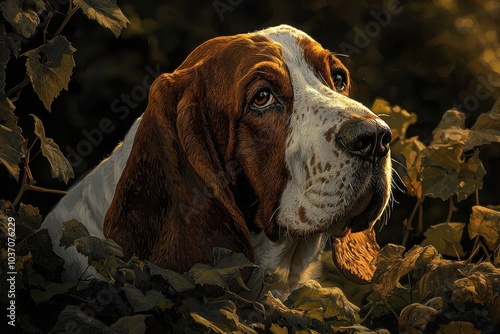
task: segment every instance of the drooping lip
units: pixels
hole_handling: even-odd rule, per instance
[[[383,210],[385,201],[385,195],[379,189],[373,188],[367,190],[356,202],[356,203],[352,208],[344,217],[333,223],[331,227],[328,229],[327,234],[336,237],[342,237],[349,232],[358,232],[370,228],[379,217]]]

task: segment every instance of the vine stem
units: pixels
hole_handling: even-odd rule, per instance
[[[66,195],[67,193],[67,191],[60,190],[47,188],[37,186],[30,184],[29,184],[26,190],[31,190],[46,193],[51,193],[55,194]]]
[[[447,215],[446,222],[450,222],[452,217],[452,215],[455,210],[454,201],[452,195],[449,199],[449,204],[448,213]]]
[[[423,203],[425,199],[425,197],[423,197],[417,201],[408,219],[408,220],[404,226],[404,233],[401,245],[405,246],[406,248],[406,244],[409,238],[410,234],[413,229],[412,225],[415,217],[419,209],[419,208]]]
[[[80,7],[78,6],[73,7],[73,1],[70,0],[69,3],[68,11],[63,21],[57,30],[54,35],[54,37],[56,37],[60,34],[67,24],[71,18],[76,12]],[[8,91],[6,95],[10,96],[16,92],[21,90],[32,81],[30,79],[27,75],[24,80]],[[46,32],[44,30],[44,36]],[[45,41],[45,36],[44,39]]]
[[[70,0],[69,3],[68,11],[66,16],[60,27],[58,29],[54,35],[54,37],[58,36],[60,34],[71,18],[79,8],[79,6],[77,6],[73,7],[73,2],[74,1]]]

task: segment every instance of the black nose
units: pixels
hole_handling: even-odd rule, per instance
[[[358,156],[366,160],[376,161],[376,160],[386,156],[389,150],[389,146],[392,136],[390,128],[382,121],[378,119],[366,119],[344,125],[340,130],[338,135],[337,140],[341,147],[350,153]]]

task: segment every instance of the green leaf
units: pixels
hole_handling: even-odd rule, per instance
[[[147,318],[151,317],[151,315],[137,314],[138,315],[126,316],[119,319],[115,323],[110,326],[110,328],[118,333],[126,333],[141,334],[146,333],[146,322]]]
[[[189,274],[192,277],[195,284],[203,285],[207,284],[216,285],[223,287],[227,287],[230,280],[241,276],[240,269],[247,267],[255,267],[256,265],[251,262],[241,253],[236,253],[228,249],[218,247],[214,247],[212,255],[214,260],[214,266],[203,264],[196,264],[190,269]]]
[[[21,157],[23,157],[23,145],[24,139],[20,132],[22,132],[21,128],[17,126],[17,117],[12,114],[4,123],[4,119],[0,119],[0,163],[4,165],[15,180],[18,181],[20,169],[18,165],[21,161]],[[13,110],[8,107],[4,109],[5,104],[9,105],[10,101],[4,97],[0,103],[0,117],[4,118],[10,116],[8,115]]]
[[[142,291],[133,286],[129,284],[125,284],[123,288],[129,302],[133,309],[136,313],[149,311],[161,300],[165,299],[165,296],[161,292],[154,290],[150,290],[146,292],[145,296]]]
[[[0,4],[0,9],[2,12],[4,17],[13,27],[16,33],[26,38],[31,37],[35,31],[36,27],[41,23],[38,15],[44,11],[45,5],[43,0],[6,0]]]
[[[449,148],[445,147],[429,147],[422,152],[422,157],[421,166],[422,170],[419,174],[422,184],[422,192],[423,196],[427,196],[444,200],[448,200],[452,196],[457,193],[457,188],[459,184],[459,173],[461,166],[463,151],[460,147]]]
[[[21,202],[18,212],[14,214],[16,221],[16,237],[20,240],[24,239],[36,232],[40,228],[42,220],[42,217],[39,212],[39,209],[30,205],[26,205]]]
[[[58,317],[56,325],[52,328],[51,333],[69,333],[76,332],[80,334],[93,334],[97,333],[104,334],[116,334],[116,332],[108,327],[102,322],[88,315],[78,306],[69,305],[65,307]]]
[[[126,27],[129,22],[117,5],[115,0],[74,0],[73,2],[75,6],[79,6],[88,18],[95,20],[102,26],[111,30],[116,37],[120,35],[122,30]]]
[[[374,113],[378,115],[388,124],[392,131],[393,141],[397,140],[401,140],[405,138],[407,130],[409,126],[416,123],[417,117],[415,113],[410,113],[404,109],[398,106],[391,107],[389,102],[381,98],[376,98],[372,105],[371,109]]]
[[[75,219],[70,220],[62,224],[62,234],[61,238],[59,242],[59,246],[67,248],[74,245],[74,241],[82,237],[91,236],[88,230],[85,226]]]
[[[75,63],[72,54],[76,51],[64,36],[57,36],[40,47],[26,52],[27,60],[26,65],[27,71],[34,89],[46,108],[50,111],[52,102],[59,94],[62,89],[68,90],[68,85]]]
[[[33,300],[37,305],[44,302],[49,300],[53,297],[57,295],[65,294],[72,288],[76,287],[76,283],[64,284],[52,283],[46,287],[45,291],[38,289],[30,289],[30,294]]]
[[[298,309],[306,311],[315,310],[319,310],[320,315],[325,321],[332,320],[337,321],[337,325],[353,324],[359,311],[359,308],[348,300],[341,289],[336,287],[324,288],[318,283],[314,281],[310,281],[302,287],[292,292],[284,304],[289,307],[294,309]]]
[[[178,293],[195,289],[196,286],[183,275],[179,273],[161,268],[150,262],[147,262],[146,265],[149,270],[151,277],[156,276],[154,275],[159,275],[168,282],[169,285]]]
[[[458,174],[458,182],[456,190],[456,193],[458,201],[462,201],[479,189],[482,189],[483,183],[483,179],[486,174],[486,171],[483,165],[482,161],[479,157],[479,150],[475,150],[474,154],[469,158],[465,164],[462,164]]]
[[[500,244],[500,212],[485,207],[479,206],[474,206],[472,209],[472,213],[470,217],[470,221],[468,225],[468,230],[471,240],[477,236],[481,236],[484,240],[485,243],[490,250],[495,250]]]
[[[45,130],[42,122],[39,118],[32,114],[31,115],[35,120],[35,127],[34,131],[37,136],[40,140],[41,144],[40,145],[43,156],[47,158],[51,166],[51,173],[53,178],[62,177],[63,181],[67,183],[69,179],[74,177],[74,172],[72,167],[70,163],[66,158],[52,138],[45,137]]]
[[[89,264],[90,264],[94,261],[101,261],[106,259],[110,254],[110,252],[106,246],[99,237],[92,236],[86,236],[79,238],[74,241],[74,245],[76,246],[77,251],[86,256],[88,256]]]
[[[427,238],[422,242],[421,246],[426,247],[424,246],[432,245],[441,254],[449,256],[460,257],[465,256],[465,253],[460,243],[463,233],[466,224],[462,223],[447,222],[445,223],[437,224],[429,227],[429,229],[423,235]]]

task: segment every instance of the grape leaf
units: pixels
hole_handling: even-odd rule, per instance
[[[82,310],[80,306],[67,305],[57,318],[57,322],[51,330],[52,333],[65,333],[69,332],[88,333],[116,334],[116,332],[108,327],[102,322],[90,316]]]
[[[458,145],[466,151],[494,142],[500,142],[500,112],[498,114],[496,105],[500,103],[498,102],[490,112],[481,114],[474,125],[469,129],[465,129],[465,116],[461,113],[455,110],[448,110],[443,116],[442,120],[438,126],[434,131],[433,145],[442,146]]]
[[[72,219],[63,223],[62,228],[62,235],[59,242],[59,246],[66,247],[73,246],[74,241],[82,237],[90,236],[88,229],[82,224],[78,220]]]
[[[4,18],[13,26],[15,32],[23,37],[28,38],[32,36],[36,28],[40,23],[40,19],[38,15],[44,11],[45,5],[43,0],[6,0],[0,4],[0,8],[3,13]]]
[[[405,185],[410,196],[415,196],[418,198],[422,198],[422,185],[419,176],[421,169],[420,165],[421,161],[420,157],[421,153],[426,147],[423,143],[419,141],[417,137],[413,137],[393,142],[391,146],[391,153],[393,158],[398,161],[401,165],[395,163],[394,167],[397,171]]]
[[[380,116],[389,126],[391,128],[393,141],[396,140],[400,140],[405,138],[407,130],[409,126],[416,123],[417,119],[416,114],[410,113],[404,109],[398,106],[391,107],[389,102],[381,98],[376,98],[372,105],[371,110],[376,114]]]
[[[79,6],[88,18],[95,20],[102,26],[111,30],[116,37],[120,35],[122,30],[126,27],[129,22],[117,5],[115,0],[74,0],[74,5]]]
[[[318,309],[320,309],[321,318],[327,320],[341,320],[350,322],[354,322],[356,316],[359,311],[359,308],[348,300],[341,289],[336,287],[324,288],[318,283],[314,281],[310,281],[303,286],[303,287],[292,292],[284,304],[290,308],[308,311]]]
[[[247,267],[255,267],[256,265],[252,263],[241,253],[236,253],[228,249],[218,247],[214,247],[212,255],[214,260],[214,266],[203,264],[196,264],[190,269],[189,274],[193,279],[195,283],[200,285],[213,284],[223,287],[227,287],[227,284],[230,279],[241,277],[240,269]]]
[[[440,254],[457,257],[463,257],[465,253],[460,243],[465,225],[464,223],[445,222],[447,223],[436,224],[430,227],[423,235],[427,238],[422,242],[421,246],[426,247],[424,246],[432,245]]]
[[[195,285],[191,282],[183,275],[174,271],[168,270],[161,268],[150,262],[146,262],[146,266],[149,270],[151,277],[156,276],[154,275],[159,275],[168,282],[169,285],[178,293],[186,291],[195,289]]]
[[[458,181],[456,191],[458,201],[464,200],[470,195],[474,193],[477,189],[481,189],[483,185],[483,178],[486,174],[486,171],[483,165],[482,161],[479,157],[479,150],[475,150],[474,154],[468,159],[466,163],[462,165],[459,171],[458,176]]]
[[[113,330],[118,333],[130,333],[139,334],[146,333],[146,319],[152,315],[140,314],[136,314],[138,315],[126,316],[119,319],[113,324],[109,327]]]
[[[13,116],[12,112],[14,109],[9,99],[5,97],[1,98],[0,95],[0,163],[4,165],[17,182],[19,179],[19,164],[23,155],[23,145],[24,139],[20,132],[22,132],[21,128],[17,126],[17,117]]]
[[[67,183],[69,179],[74,177],[74,172],[72,167],[70,163],[64,155],[60,150],[58,145],[52,139],[45,136],[45,130],[43,124],[39,118],[32,114],[32,115],[35,120],[35,128],[34,132],[40,140],[41,144],[41,149],[43,156],[45,156],[49,162],[51,166],[51,173],[53,178],[61,176],[64,182]]]
[[[495,250],[500,244],[500,212],[485,207],[479,206],[474,206],[472,209],[472,213],[470,217],[470,221],[468,226],[468,230],[470,238],[472,239],[479,235],[483,238],[486,244],[490,250]]]
[[[64,36],[58,36],[39,47],[24,53],[27,57],[26,65],[27,71],[34,89],[43,103],[47,110],[51,111],[51,106],[52,102],[59,94],[62,89],[68,90],[68,85],[75,63],[72,54],[76,51]]]
[[[154,290],[148,290],[145,296],[142,291],[132,285],[126,283],[123,288],[127,298],[135,313],[136,312],[145,312],[150,310],[154,307],[156,303],[165,298],[165,297],[161,292]]]
[[[391,293],[399,283],[400,279],[414,269],[420,277],[424,272],[432,270],[440,260],[435,249],[431,246],[422,247],[417,245],[408,251],[403,255],[405,248],[402,246],[391,244],[387,244],[375,258],[374,261],[377,268],[375,272],[373,280],[374,286],[374,290],[379,292],[383,300],[386,300]]]
[[[421,165],[423,169],[419,174],[419,177],[422,183],[422,192],[423,196],[427,196],[435,198],[439,198],[446,200],[456,193],[456,189],[458,185],[458,173],[461,167],[460,163],[462,160],[463,150],[459,147],[455,147],[451,149],[444,147],[434,147],[430,146],[422,152],[422,158]]]

